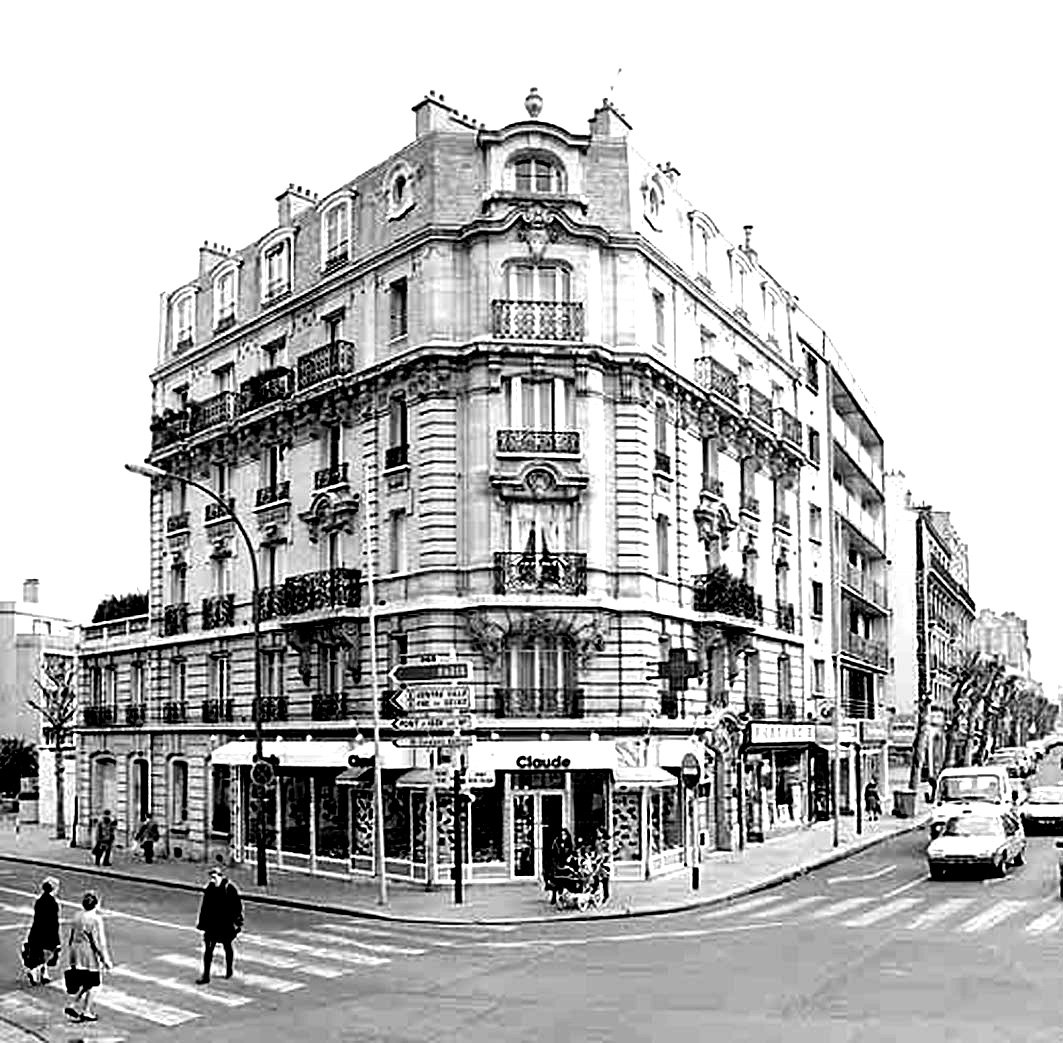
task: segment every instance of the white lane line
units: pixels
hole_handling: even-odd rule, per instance
[[[711,919],[721,916],[741,915],[753,909],[757,909],[770,904],[783,901],[786,896],[777,894],[759,896],[715,909],[699,916],[701,920]]]
[[[844,875],[829,878],[825,881],[829,884],[845,882],[860,882],[878,879],[892,872],[897,868],[895,864],[890,865],[876,871],[864,874],[854,875]]]
[[[144,998],[103,984],[94,991],[93,998],[98,1006],[167,1027],[175,1027],[200,1017],[199,1013]],[[51,986],[65,993],[65,989],[61,980],[55,980]]]
[[[18,905],[0,904],[0,910],[16,915],[27,915],[32,917],[34,914],[34,910],[33,906],[25,905]]]
[[[99,908],[105,917],[118,917],[153,926],[199,933],[195,927],[186,923],[176,923],[128,913],[112,907],[103,902]],[[0,886],[0,892],[31,898],[37,897],[35,893],[23,890]],[[59,903],[61,907],[80,910],[81,902],[60,899]]]
[[[265,936],[241,934],[240,938],[249,944],[255,944],[294,953],[305,954],[320,957],[322,953],[320,935],[314,935],[316,945]],[[338,950],[333,950],[328,953],[328,961],[361,966],[379,966],[392,962],[388,957]]]
[[[403,948],[384,944],[363,942],[358,940],[341,936],[332,935],[327,937],[328,943],[371,952],[404,955],[423,955],[427,950],[421,949]],[[282,932],[287,937],[301,938],[321,944],[327,939],[319,932],[300,929],[287,929]],[[329,954],[334,954],[336,950],[332,949]]]
[[[10,924],[0,925],[0,930],[24,930],[29,926],[25,923],[16,923],[14,924]]]
[[[304,988],[303,983],[249,972],[236,971],[232,980],[240,984],[245,984],[270,991],[285,993]],[[202,962],[195,957],[171,953],[167,954],[156,955],[155,959],[171,965],[194,970],[202,970]],[[217,979],[224,981],[223,977],[219,974]]]
[[[347,972],[339,968],[307,963],[288,957],[258,952],[245,946],[240,949],[239,960],[283,970],[295,970],[308,976],[326,979],[335,979],[343,976]]]
[[[788,916],[811,905],[828,900],[827,896],[819,895],[807,896],[791,900],[781,907],[776,907],[760,910],[751,914],[750,919],[759,919],[784,915]]]
[[[337,932],[341,934],[343,943],[372,951],[400,955],[423,955],[428,951],[423,948],[402,947],[390,944],[373,942],[367,942],[347,937],[347,925],[333,923],[321,925],[324,929],[330,932]],[[293,930],[286,930],[285,934],[295,934]],[[319,934],[319,938],[324,937]]]
[[[897,898],[866,912],[859,916],[843,921],[845,927],[863,927],[871,925],[887,918],[899,912],[903,912],[919,904],[923,900],[919,898]]]
[[[1025,929],[1027,934],[1038,935],[1063,925],[1063,908],[1054,908],[1041,915],[1028,924]]]
[[[842,915],[869,903],[874,900],[872,896],[859,896],[840,900],[830,905],[814,911],[810,914],[809,919],[814,920],[820,920]]]
[[[113,968],[109,973],[113,976],[117,976],[141,983],[171,990],[194,996],[198,999],[228,1007],[240,1007],[252,1002],[251,998],[228,992],[212,991],[175,978],[166,978],[152,975],[121,965]]]
[[[681,938],[702,938],[717,935],[741,933],[790,925],[788,921],[766,921],[755,923],[723,926],[710,928],[697,928],[640,932],[636,933],[578,937],[559,939],[536,938],[510,941],[479,941],[455,944],[462,949],[494,949],[557,948],[587,946],[601,943],[612,944],[635,941]]]
[[[925,874],[905,884],[886,892],[881,896],[884,900],[894,897],[912,889],[922,884],[929,878]]]
[[[1027,903],[1022,900],[1001,900],[959,926],[958,930],[963,933],[978,933],[987,930],[1020,911]]]
[[[976,899],[959,897],[961,898],[952,898],[939,903],[922,912],[907,924],[907,928],[913,930],[921,930],[936,925],[951,916],[969,907]]]

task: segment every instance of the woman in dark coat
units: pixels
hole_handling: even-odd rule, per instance
[[[56,895],[59,889],[59,880],[52,875],[43,879],[40,895],[35,902],[33,920],[26,943],[27,969],[31,984],[47,983],[51,980],[47,973],[48,961],[54,959],[60,948],[60,912]]]
[[[220,943],[225,953],[226,961],[226,978],[232,978],[234,954],[232,942],[243,926],[242,901],[235,885],[227,879],[219,865],[210,868],[208,885],[204,889],[197,927],[204,935],[204,952],[203,973],[195,984],[207,984],[210,980],[210,973],[215,946]]]

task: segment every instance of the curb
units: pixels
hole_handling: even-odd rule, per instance
[[[262,905],[377,921],[440,927],[517,926],[548,923],[590,922],[642,918],[716,907],[768,890],[922,828],[926,817],[919,817],[900,828],[864,839],[813,858],[790,868],[719,894],[685,901],[633,910],[612,910],[597,914],[574,913],[562,919],[544,915],[528,917],[471,917],[456,919],[415,916],[283,896],[241,891],[243,901]],[[101,877],[199,894],[203,885],[164,877],[146,878],[141,874],[91,865],[83,867],[41,857],[0,852],[0,861],[84,873]]]

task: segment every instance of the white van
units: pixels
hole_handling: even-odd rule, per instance
[[[999,765],[984,765],[975,767],[949,768],[941,770],[936,783],[929,827],[930,836],[932,840],[940,834],[949,818],[954,816],[959,806],[973,804],[991,804],[1001,811],[1013,811],[1020,798],[1021,784],[1009,776],[1006,767]]]

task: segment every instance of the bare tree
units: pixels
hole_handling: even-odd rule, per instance
[[[969,652],[953,679],[951,712],[947,726],[943,766],[952,767],[961,741],[960,736],[961,726],[967,722],[972,711],[975,693],[981,682],[985,665],[977,651]]]
[[[77,712],[76,663],[72,657],[46,654],[43,658],[41,670],[42,676],[35,679],[40,693],[39,698],[27,700],[28,705],[40,713],[46,724],[46,736],[55,756],[56,804],[56,839],[66,839],[64,779],[64,747],[72,734]]]
[[[983,764],[991,747],[996,745],[1001,721],[1005,708],[1014,696],[1015,687],[1019,679],[1013,676],[1004,678],[1002,667],[997,673],[986,702],[974,760],[976,764]]]

